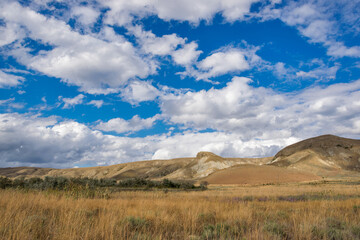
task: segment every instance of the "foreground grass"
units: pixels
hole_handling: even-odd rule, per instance
[[[59,191],[28,191],[12,189],[0,190],[0,239],[160,239],[360,239],[360,185],[330,184],[308,185],[291,184],[290,185],[247,187],[214,187],[207,191],[199,192],[169,192],[159,191],[137,192],[122,192],[112,193],[109,199],[98,198],[94,199],[82,198],[74,198]]]

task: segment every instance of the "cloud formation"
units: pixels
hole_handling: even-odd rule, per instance
[[[350,137],[356,136],[360,131],[360,119],[357,113],[360,112],[360,80],[349,83],[336,84],[328,87],[315,87],[307,89],[296,94],[284,94],[276,93],[270,89],[251,86],[251,80],[247,78],[236,77],[225,87],[221,89],[211,89],[207,91],[189,92],[182,94],[167,94],[162,97],[162,116],[156,116],[146,119],[142,119],[136,116],[129,120],[118,118],[112,119],[107,122],[101,122],[94,127],[105,132],[114,131],[119,133],[132,132],[151,127],[157,119],[165,117],[170,123],[179,124],[192,129],[181,133],[154,135],[141,138],[137,137],[119,137],[105,134],[100,131],[92,129],[85,125],[72,120],[58,120],[54,117],[46,118],[35,115],[31,115],[11,113],[0,115],[0,157],[2,166],[17,166],[22,165],[64,167],[111,164],[148,159],[160,159],[177,157],[194,156],[197,152],[202,150],[210,151],[223,156],[241,156],[245,157],[270,156],[285,146],[305,138],[327,133],[340,134]],[[208,128],[214,130],[210,132],[197,132]]]
[[[39,44],[45,44],[51,46],[49,50],[44,50],[39,54],[34,56],[28,52],[32,50],[20,45],[12,51],[12,55],[21,63],[33,69],[41,72],[50,76],[54,76],[71,85],[79,86],[82,91],[94,94],[113,92],[117,88],[126,84],[129,79],[136,77],[145,77],[154,71],[153,66],[139,56],[132,44],[119,35],[115,35],[111,29],[105,29],[102,36],[106,38],[112,38],[111,42],[102,40],[89,35],[82,35],[74,31],[65,22],[52,18],[48,18],[28,8],[23,7],[19,4],[14,2],[9,3],[5,2],[0,5],[0,17],[4,19],[8,24],[12,24],[27,30],[28,37],[40,41]],[[15,12],[19,14],[11,14]]]
[[[258,0],[244,0],[240,1],[232,0],[200,0],[196,1],[186,0],[176,0],[170,2],[166,0],[151,1],[151,0],[130,1],[126,2],[113,0],[101,2],[105,6],[110,8],[110,10],[107,14],[105,22],[111,24],[125,25],[130,23],[133,20],[134,16],[145,17],[151,15],[156,15],[161,19],[168,21],[172,20],[183,21],[187,21],[193,24],[197,25],[201,20],[210,21],[216,13],[221,13],[226,20],[232,22],[245,18],[243,17],[250,12],[250,8],[253,3],[258,2]]]
[[[14,75],[3,72],[5,71],[0,70],[0,88],[11,87],[17,86],[17,85],[21,84],[24,80],[24,78],[19,76]]]
[[[127,120],[120,118],[113,118],[106,122],[101,122],[97,124],[95,128],[102,131],[106,132],[127,133],[131,133],[150,128],[154,125],[155,121],[158,120],[159,116],[157,114],[153,117],[148,118],[144,119],[140,118],[137,114],[134,117],[128,120]]]
[[[82,104],[85,97],[83,94],[80,94],[75,97],[73,98],[65,98],[59,97],[64,103],[64,104],[63,108],[65,109],[73,107],[76,105]]]
[[[207,91],[189,92],[182,94],[171,94],[163,97],[161,108],[163,115],[175,124],[180,124],[188,128],[194,128],[199,130],[212,129],[217,131],[236,132],[242,139],[263,138],[268,138],[272,136],[293,136],[304,138],[324,134],[324,130],[337,134],[354,134],[360,131],[357,126],[359,119],[355,113],[360,111],[360,80],[345,84],[335,84],[325,88],[315,87],[304,90],[296,94],[279,94],[268,88],[251,86],[252,79],[241,77],[235,77],[223,89],[211,89]],[[345,126],[350,126],[347,131],[343,131]]]

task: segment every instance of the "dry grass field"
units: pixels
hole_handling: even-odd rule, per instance
[[[0,239],[7,239],[119,239],[360,239],[360,182],[344,182],[320,183],[291,183],[276,185],[246,186],[211,186],[205,191],[127,191],[111,193],[109,199],[97,198],[93,199],[81,198],[75,198],[61,191],[44,191],[8,189],[0,191]]]

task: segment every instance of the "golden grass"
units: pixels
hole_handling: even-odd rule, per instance
[[[0,190],[0,239],[7,239],[128,239],[360,239],[360,185],[326,184],[314,185],[288,184],[284,185],[249,187],[242,187],[234,186],[224,187],[216,186],[207,191],[199,192],[166,192],[160,191],[138,192],[120,192],[111,194],[111,199],[75,199],[67,196],[61,192],[44,192],[12,190]],[[287,196],[301,195],[318,197],[304,201],[291,201]],[[283,196],[287,200],[278,200]]]

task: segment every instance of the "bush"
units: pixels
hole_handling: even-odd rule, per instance
[[[141,178],[137,178],[129,179],[117,182],[115,179],[102,179],[80,178],[51,177],[50,177],[48,176],[43,179],[39,178],[35,178],[25,179],[23,178],[12,180],[8,178],[0,177],[0,188],[4,189],[7,188],[22,188],[26,189],[47,190],[63,190],[70,191],[74,192],[75,190],[80,191],[84,189],[90,193],[90,190],[95,191],[99,191],[100,188],[142,188],[146,189],[155,188],[162,188],[169,189],[167,188],[186,189],[195,189],[196,187],[189,182],[174,182],[167,179],[160,181],[154,181],[148,180]]]
[[[210,184],[206,181],[202,181],[201,183],[200,181],[200,189],[205,190],[208,188],[208,184]]]
[[[0,188],[3,189],[7,188],[12,186],[12,181],[8,178],[0,177]]]

